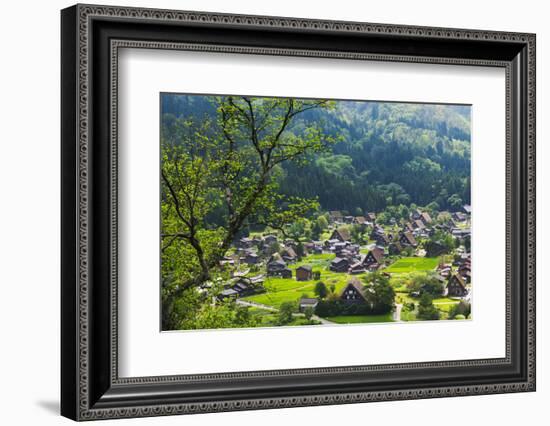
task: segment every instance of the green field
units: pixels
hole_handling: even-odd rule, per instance
[[[429,271],[433,270],[437,267],[438,263],[438,258],[410,257],[407,257],[399,259],[390,266],[384,270],[384,272],[393,273],[407,273],[419,271]]]
[[[305,281],[296,281],[294,277],[290,279],[278,278],[267,278],[264,283],[265,293],[244,297],[243,299],[279,309],[283,302],[296,302],[302,297],[315,297],[314,290],[317,280]],[[320,281],[324,282],[328,288],[334,285],[334,291],[339,294],[351,279],[352,275],[333,272],[329,270],[330,261],[334,258],[334,254],[316,254],[305,257],[302,261],[289,265],[295,277],[295,269],[302,265],[311,265],[314,271],[320,271]],[[415,271],[427,271],[432,270],[438,265],[438,258],[407,257],[398,260],[388,268],[383,271],[396,274],[408,273]],[[339,316],[326,318],[328,320],[340,324],[388,322],[393,322],[392,313],[384,315],[356,316]],[[435,304],[445,315],[457,301],[449,298],[441,298],[434,300]],[[404,288],[397,288],[396,299],[400,303],[418,302],[418,300],[410,297]],[[276,314],[265,312],[262,315],[262,325],[268,326],[276,321]],[[401,320],[415,320],[415,313],[402,310]],[[297,318],[291,325],[299,325],[301,319]],[[353,276],[361,279],[365,274]]]
[[[450,313],[454,306],[455,306],[460,302],[457,302],[453,303],[434,303],[434,305],[439,311],[443,313],[446,318],[449,313]]]
[[[446,297],[440,297],[442,298],[437,298],[433,299],[433,303],[436,304],[445,304],[450,303],[454,304],[459,303],[461,299],[452,298]]]
[[[393,317],[391,313],[386,314],[378,315],[361,315],[345,316],[341,316],[327,317],[326,319],[330,321],[334,322],[338,324],[344,324],[367,323],[376,323],[393,322]]]
[[[295,302],[303,296],[314,297],[314,287],[318,280],[304,281],[295,281],[295,272],[293,272],[293,279],[288,279],[271,277],[266,279],[264,286],[267,292],[260,294],[246,297],[242,299],[277,308],[284,302]],[[301,261],[288,266],[293,270],[302,265],[311,265],[314,271],[321,272],[320,281],[324,282],[329,289],[334,284],[336,294],[340,293],[352,276],[347,274],[334,272],[329,270],[330,261],[336,256],[333,254],[314,254],[306,257]],[[355,275],[355,277],[361,277],[361,275]]]
[[[314,288],[317,281],[296,281],[293,277],[292,279],[274,278],[268,278],[265,282],[266,293],[245,297],[243,299],[269,306],[279,308],[282,303],[287,302],[297,302],[302,296],[309,297],[315,297],[314,292]],[[345,286],[350,277],[348,274],[337,274],[326,271],[321,271],[321,279],[329,288],[333,283],[335,287],[335,292],[339,293]],[[333,278],[335,274],[338,278]]]

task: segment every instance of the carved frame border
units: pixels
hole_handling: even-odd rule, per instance
[[[535,38],[534,34],[348,22],[240,15],[104,6],[77,5],[78,35],[77,88],[78,92],[77,131],[77,197],[78,209],[76,242],[78,255],[77,300],[78,346],[77,381],[77,419],[82,420],[195,413],[378,401],[528,391],[535,390],[535,137]],[[89,303],[88,294],[89,261],[88,244],[89,222],[89,120],[89,86],[90,22],[94,17],[134,19],[142,21],[166,21],[233,25],[267,28],[297,28],[306,30],[368,33],[377,34],[404,34],[429,38],[480,40],[496,40],[523,43],[527,46],[528,69],[527,80],[528,106],[527,127],[528,177],[526,198],[528,207],[527,227],[528,237],[527,269],[528,319],[527,356],[528,380],[524,382],[474,386],[456,386],[390,391],[328,394],[311,396],[237,400],[191,404],[179,403],[127,408],[91,408],[88,385],[89,371]],[[507,94],[507,127],[510,113],[510,68],[505,62],[402,56],[359,54],[336,52],[293,51],[285,49],[254,48],[115,40],[111,43],[112,63],[111,89],[113,98],[111,119],[116,123],[117,50],[121,47],[215,51],[277,55],[293,55],[409,62],[447,63],[469,65],[506,66]],[[117,373],[117,349],[112,351],[111,378],[114,384],[135,383],[165,383],[186,380],[209,380],[224,377],[268,376],[273,375],[301,375],[313,372],[326,373],[347,371],[391,369],[410,368],[412,364],[296,370],[280,370],[264,372],[230,373],[220,375],[172,376],[120,379]],[[117,327],[116,322],[116,255],[116,207],[111,213],[113,218],[111,250],[112,266],[111,334],[113,348],[116,348]],[[510,216],[508,208],[507,217],[507,316],[507,341],[506,360],[509,360],[510,314],[508,307],[510,292],[509,286]],[[473,360],[441,363],[421,363],[422,366],[443,366],[491,364],[503,360]],[[507,207],[510,207],[510,150],[507,142]],[[112,204],[116,206],[116,167],[112,167]],[[115,143],[117,137],[116,126],[111,126],[111,138]],[[116,143],[113,144],[112,158],[116,166]],[[510,139],[510,129],[506,128],[506,136]]]

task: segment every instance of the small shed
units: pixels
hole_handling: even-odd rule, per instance
[[[299,281],[308,281],[312,279],[312,269],[311,265],[303,265],[296,268],[296,280]]]

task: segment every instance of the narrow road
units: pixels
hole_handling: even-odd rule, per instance
[[[318,315],[313,315],[311,318],[314,320],[318,321],[325,325],[332,325],[337,323],[333,322],[332,322],[323,318],[316,316]]]
[[[394,312],[393,313],[393,318],[394,322],[401,322],[401,320],[400,316],[403,305],[401,304],[396,304],[396,307]]]
[[[277,309],[273,307],[254,302],[237,299],[235,303],[244,306],[254,307],[274,312],[278,312],[278,309]]]

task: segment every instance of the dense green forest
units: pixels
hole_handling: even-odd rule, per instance
[[[286,195],[318,199],[322,210],[345,210],[352,214],[368,211],[382,211],[389,206],[414,204],[424,206],[435,202],[439,210],[458,210],[461,205],[470,203],[470,106],[356,101],[336,101],[332,108],[307,110],[294,120],[287,130],[299,136],[311,125],[321,126],[325,134],[333,137],[334,141],[322,152],[311,153],[306,161],[283,163],[278,178],[279,192]],[[161,99],[163,133],[169,136],[178,121],[183,118],[199,121],[214,117],[217,111],[212,96],[164,94]]]

